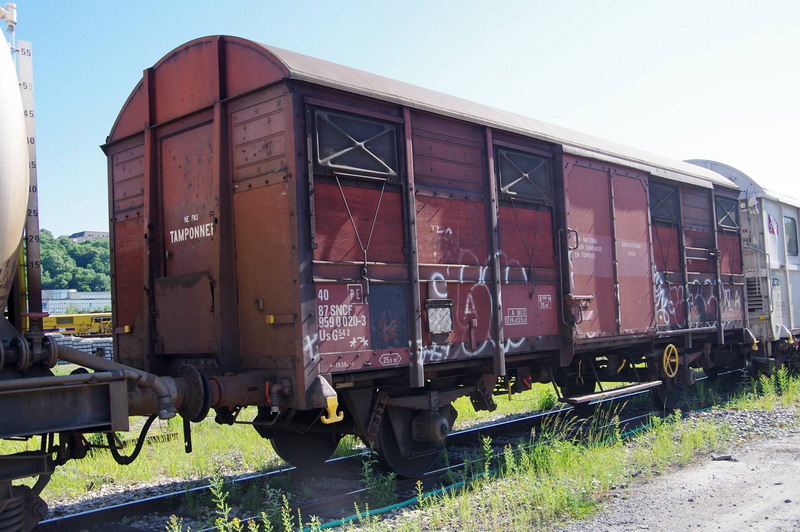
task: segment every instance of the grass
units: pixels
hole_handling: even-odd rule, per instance
[[[725,428],[708,422],[684,422],[678,414],[654,424],[626,445],[621,434],[612,429],[602,429],[600,422],[590,430],[587,438],[576,438],[573,422],[565,418],[558,418],[544,427],[537,443],[531,446],[506,447],[491,468],[484,466],[491,474],[478,476],[462,488],[423,498],[420,504],[421,511],[389,523],[372,521],[364,526],[360,524],[352,527],[370,530],[392,530],[403,531],[476,529],[489,531],[520,530],[547,527],[568,518],[585,518],[592,514],[614,486],[635,476],[652,474],[689,461],[698,453],[718,449],[728,441],[729,433]]]
[[[258,435],[251,427],[218,425],[211,417],[200,423],[192,425],[193,453],[185,454],[180,418],[166,421],[157,420],[150,431],[150,435],[177,434],[172,440],[144,446],[140,456],[131,465],[123,466],[116,463],[107,450],[100,449],[81,460],[72,460],[59,467],[43,493],[45,499],[51,501],[70,500],[100,492],[107,486],[125,486],[134,488],[139,484],[150,483],[159,479],[166,483],[210,479],[275,469],[284,464],[274,452],[269,442]],[[469,399],[465,397],[455,402],[459,415],[456,428],[477,424],[506,415],[528,412],[552,407],[555,403],[555,395],[551,387],[535,384],[533,390],[513,395],[510,401],[502,397],[498,397],[498,409],[493,412],[474,412]],[[24,441],[0,441],[0,453],[38,449],[39,437]],[[366,450],[360,440],[353,436],[345,436],[336,451],[337,456],[351,455]],[[125,437],[135,440],[144,418],[131,418],[132,430]],[[91,443],[105,445],[105,438],[101,435],[86,435]],[[239,418],[250,421],[255,415],[255,409],[245,409]],[[59,374],[68,374],[71,368],[58,365]],[[128,454],[132,448],[126,448],[123,453]],[[380,479],[375,477],[372,482],[379,483]]]
[[[525,414],[533,412],[550,410],[558,406],[556,394],[550,384],[533,384],[530,390],[520,393],[516,393],[510,396],[496,396],[495,401],[498,408],[492,412],[476,412],[472,406],[469,397],[463,397],[457,400],[453,404],[458,413],[454,429],[458,430],[505,416],[519,414]]]
[[[465,527],[489,530],[522,529],[567,518],[580,518],[591,514],[615,484],[626,482],[633,476],[654,474],[691,461],[696,455],[720,448],[731,436],[726,427],[698,421],[687,422],[674,415],[653,425],[626,445],[618,432],[601,428],[614,412],[595,416],[588,438],[576,438],[575,428],[566,417],[558,417],[537,434],[538,445],[509,447],[499,453],[486,444],[473,470],[452,480],[469,480],[463,488],[422,499],[419,516],[395,522],[396,530],[456,529]],[[269,444],[250,427],[219,426],[210,419],[193,426],[194,453],[185,455],[182,438],[145,447],[139,459],[129,466],[118,466],[107,451],[100,450],[84,460],[74,460],[59,468],[42,496],[50,500],[66,500],[97,491],[110,484],[134,487],[140,483],[152,483],[154,479],[174,480],[219,479],[241,473],[271,470],[283,464]],[[731,401],[730,408],[757,409],[796,406],[800,401],[800,381],[781,369],[773,375],[761,377]],[[467,397],[455,402],[459,414],[456,429],[503,416],[550,409],[556,405],[555,394],[550,386],[534,385],[532,391],[496,398],[498,409],[491,413],[475,413]],[[281,487],[264,485],[244,494],[232,493],[241,506],[261,511],[276,530],[294,530],[299,522],[297,516],[288,514],[288,502]],[[394,479],[377,475],[368,464],[363,480],[382,494],[364,502],[359,526],[381,531],[387,526],[377,518],[367,516],[368,503],[378,507],[387,501],[394,488]],[[214,519],[222,519],[228,530],[257,530],[258,525],[234,521],[230,514],[220,515],[226,503],[219,493],[215,503],[197,501],[197,513],[210,504],[219,510]],[[351,454],[363,450],[363,446],[355,437],[344,437],[336,454]],[[699,382],[697,403],[714,399],[715,389]],[[0,442],[0,450],[8,452],[11,446],[33,448],[39,443],[35,439],[27,442]],[[161,432],[181,432],[180,421],[156,422]],[[254,411],[242,413],[242,420],[255,415]],[[177,519],[171,526],[181,530]]]
[[[192,430],[194,452],[190,454],[185,453],[180,419],[176,418],[165,422],[158,420],[150,431],[151,435],[178,432],[178,438],[144,446],[138,459],[132,465],[122,466],[116,463],[107,450],[98,449],[82,460],[72,460],[59,467],[43,493],[43,497],[48,500],[59,500],[72,499],[96,492],[109,484],[134,487],[141,483],[151,483],[159,478],[165,482],[210,479],[216,476],[228,476],[240,473],[261,471],[277,468],[282,462],[273,451],[268,441],[263,439],[250,427],[237,427],[219,426],[211,418],[194,425]],[[0,441],[0,450],[5,453],[38,447],[38,438],[32,438],[26,442],[12,441]],[[89,441],[105,444],[105,440],[88,434]],[[133,440],[138,434],[137,429],[126,435]],[[130,447],[123,450],[124,455],[132,452]],[[140,426],[141,418],[131,418]]]
[[[418,511],[388,523],[368,514],[368,507],[355,509],[356,520],[343,526],[345,530],[395,531],[452,530],[524,530],[550,526],[569,518],[583,518],[591,515],[613,487],[634,477],[659,473],[669,467],[686,463],[699,453],[716,450],[727,442],[730,434],[725,427],[706,422],[684,421],[678,413],[662,420],[658,419],[647,429],[627,443],[618,429],[608,423],[616,418],[616,411],[600,411],[588,428],[572,417],[558,415],[544,425],[534,441],[506,447],[499,453],[486,438],[468,471],[461,473],[457,487],[437,494],[425,494],[418,488]],[[303,523],[297,518],[276,521],[251,530],[319,530],[319,520]]]
[[[781,367],[771,375],[762,374],[758,379],[751,379],[749,387],[731,400],[729,407],[734,409],[747,410],[772,410],[778,407],[796,406],[800,401],[800,377],[792,376],[786,367]]]
[[[460,478],[467,481],[461,487],[433,495],[419,496],[418,510],[390,522],[381,522],[375,517],[362,516],[361,521],[345,528],[375,531],[391,530],[400,531],[477,529],[490,531],[532,529],[538,527],[552,527],[565,520],[585,518],[593,514],[616,486],[630,482],[635,477],[647,477],[690,463],[699,456],[715,452],[734,441],[732,427],[697,418],[683,418],[679,412],[665,418],[654,418],[648,427],[626,440],[617,430],[606,426],[616,413],[601,410],[583,438],[576,438],[575,421],[565,417],[557,417],[544,426],[535,444],[505,448],[500,456],[493,456],[486,442],[473,470]],[[767,410],[779,407],[797,409],[800,404],[800,379],[791,377],[786,370],[780,370],[773,375],[761,377],[728,404],[728,408]],[[696,403],[715,399],[716,387],[701,384]]]
[[[560,417],[546,425],[538,442],[530,447],[506,447],[493,474],[479,477],[463,488],[422,498],[419,511],[387,524],[373,519],[351,527],[375,531],[389,530],[401,531],[477,529],[491,531],[532,529],[538,527],[551,527],[568,519],[582,519],[594,513],[615,485],[629,483],[634,477],[649,476],[689,463],[698,457],[721,449],[735,438],[729,426],[695,418],[685,419],[677,412],[666,418],[654,418],[648,427],[625,442],[621,434],[609,429],[602,429],[604,422],[596,421],[587,438],[577,439],[570,421]],[[728,408],[768,410],[778,407],[799,409],[800,403],[800,378],[791,376],[784,368],[772,375],[761,377],[728,404]],[[712,386],[700,394],[716,393]]]
[[[363,460],[362,467],[362,478],[367,490],[366,503],[371,504],[376,507],[381,507],[392,503],[396,498],[396,491],[397,485],[396,474],[392,472],[386,473],[382,473],[376,470],[377,460],[370,455]]]

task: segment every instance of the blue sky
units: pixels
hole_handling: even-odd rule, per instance
[[[484,103],[678,159],[711,158],[735,166],[770,188],[800,197],[800,173],[794,160],[798,149],[800,114],[800,1],[637,0],[485,1],[269,1],[141,0],[137,2],[97,1],[18,0],[18,38],[34,43],[41,226],[59,235],[84,230],[107,230],[106,160],[100,149],[122,105],[145,69],[181,43],[208,34],[231,34],[252,39]]]

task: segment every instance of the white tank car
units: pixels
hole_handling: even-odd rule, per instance
[[[16,270],[18,248],[21,240],[24,224],[27,204],[28,172],[28,163],[26,135],[22,105],[17,75],[5,36],[0,46],[0,310],[5,306]]]

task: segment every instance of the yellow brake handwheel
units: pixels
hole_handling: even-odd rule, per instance
[[[668,378],[672,378],[677,374],[679,366],[679,356],[678,351],[675,345],[670,344],[665,347],[662,357],[662,366],[664,373]]]

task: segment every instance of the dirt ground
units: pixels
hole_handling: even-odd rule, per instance
[[[642,482],[634,482],[625,488],[615,490],[613,499],[594,518],[560,529],[567,532],[630,531],[640,530],[667,531],[800,531],[800,435],[796,433],[774,439],[759,440],[729,451],[730,460],[718,460],[708,459]]]

